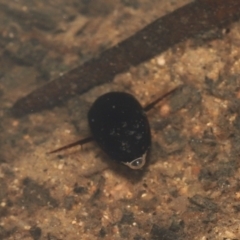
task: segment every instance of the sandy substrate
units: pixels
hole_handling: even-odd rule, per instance
[[[235,22],[226,29],[215,30],[181,43],[149,61],[132,68],[127,72],[116,76],[113,82],[96,87],[80,96],[76,96],[61,106],[19,118],[11,117],[10,108],[16,100],[45,83],[91,58],[129,36],[153,20],[189,2],[187,1],[107,0],[85,1],[70,0],[36,1],[21,0],[12,2],[0,0],[0,138],[0,239],[18,240],[66,240],[91,239],[176,240],[213,240],[240,239],[239,221],[240,203],[239,159],[240,147],[240,22]],[[87,114],[92,102],[101,94],[111,91],[123,91],[133,94],[143,106],[179,85],[184,86],[162,101],[148,113],[152,134],[152,146],[148,156],[148,164],[143,170],[135,171],[116,163],[102,152],[94,142],[48,156],[46,152],[90,135],[87,120]]]

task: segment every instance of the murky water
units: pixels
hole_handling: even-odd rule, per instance
[[[76,94],[56,106],[38,111],[33,104],[31,112],[20,117],[13,115],[12,106],[19,100],[35,90],[86,62],[98,57],[103,52],[135,33],[154,20],[190,2],[188,1],[106,0],[86,1],[33,1],[21,0],[12,2],[0,0],[0,132],[0,239],[132,239],[136,240],[151,239],[240,239],[238,214],[239,210],[239,120],[240,52],[239,48],[240,34],[240,25],[237,21],[222,28],[216,28],[181,42],[160,54],[117,75],[107,82],[93,85],[82,94]],[[45,153],[54,149],[91,135],[87,120],[88,110],[95,99],[106,92],[121,91],[132,93],[144,107],[180,84],[184,86],[164,99],[147,113],[151,128],[152,146],[147,158],[148,164],[141,170],[132,170],[112,160],[93,142],[51,155]],[[43,101],[46,96],[57,89],[49,89],[38,101]],[[96,64],[96,70],[102,75],[102,71]]]

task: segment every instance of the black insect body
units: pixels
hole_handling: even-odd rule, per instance
[[[110,92],[99,97],[93,104],[88,114],[88,120],[90,128],[95,140],[103,151],[108,154],[111,158],[124,164],[133,169],[139,169],[145,164],[147,152],[151,144],[151,137],[149,123],[145,111],[137,100],[130,94],[122,92]]]
[[[92,136],[78,141],[62,147],[48,153],[53,153],[78,145],[82,145],[88,142],[95,140],[103,151],[112,158],[112,159],[124,164],[133,169],[139,169],[143,167],[146,162],[146,156],[151,144],[151,136],[149,123],[146,114],[146,112],[153,108],[157,103],[180,87],[177,87],[157,99],[145,107],[143,108],[139,102],[130,94],[122,92],[110,92],[103,95],[96,99],[96,100],[91,107],[88,113],[88,120]]]

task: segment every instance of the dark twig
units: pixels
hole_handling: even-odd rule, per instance
[[[42,87],[37,89],[25,97],[21,98],[14,104],[12,109],[15,115],[22,115],[28,113],[39,111],[43,109],[50,108],[57,105],[76,94],[80,94],[87,91],[94,86],[102,84],[113,80],[114,76],[119,73],[127,71],[131,66],[135,66],[155,56],[168,49],[174,45],[180,42],[204,32],[219,27],[223,27],[232,22],[240,18],[240,1],[236,0],[199,0],[186,5],[156,20],[139,31],[132,36],[121,42],[115,46],[105,51],[96,58],[91,60],[80,66],[70,71],[63,76],[56,79]]]

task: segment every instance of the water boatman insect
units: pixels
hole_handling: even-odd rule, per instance
[[[88,114],[88,120],[91,131],[96,141],[102,150],[108,154],[112,158],[132,168],[140,168],[145,164],[147,151],[150,148],[151,142],[150,126],[145,112],[139,102],[130,94],[122,92],[110,92],[99,97],[93,104]]]
[[[96,100],[91,107],[88,113],[88,121],[92,136],[78,141],[65,146],[50,152],[53,153],[78,145],[82,145],[88,142],[95,140],[101,149],[112,159],[126,165],[132,169],[140,169],[145,165],[147,153],[151,145],[151,135],[149,123],[146,113],[148,111],[157,103],[165,97],[177,89],[178,87],[160,97],[150,104],[143,108],[136,98],[129,93],[121,92],[110,92],[103,95],[96,99]]]

